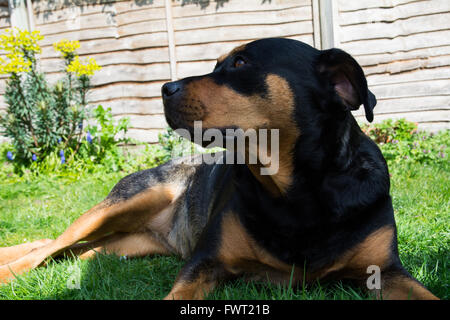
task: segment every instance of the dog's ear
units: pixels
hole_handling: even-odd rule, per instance
[[[357,110],[362,103],[364,105],[366,118],[369,122],[373,122],[373,110],[377,102],[373,93],[368,90],[367,82],[363,70],[353,57],[347,53],[339,49],[333,48],[321,52],[318,59],[317,65],[317,69],[321,77],[333,85],[336,93],[344,106],[351,110]]]

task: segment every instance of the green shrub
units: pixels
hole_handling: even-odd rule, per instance
[[[0,162],[4,162],[6,169],[0,171],[0,178],[6,174],[10,176],[12,172],[20,176],[27,178],[31,176],[43,174],[65,174],[96,171],[113,172],[124,170],[130,167],[126,146],[124,149],[119,145],[133,142],[125,136],[128,130],[129,118],[123,118],[118,121],[113,120],[110,108],[106,109],[99,105],[92,113],[94,124],[86,126],[87,136],[79,136],[79,140],[76,144],[70,145],[66,145],[62,140],[57,144],[55,149],[49,152],[45,158],[40,161],[34,161],[30,163],[24,163],[16,159],[13,152],[13,145],[6,143],[0,145]]]
[[[450,141],[450,130],[445,130],[438,133],[433,133],[417,130],[417,124],[401,119],[396,121],[389,119],[380,123],[362,126],[363,131],[373,140],[378,144],[382,152],[388,163],[420,163],[424,164],[431,163],[439,163],[448,164],[448,156]]]
[[[107,167],[112,171],[118,171],[122,169],[126,161],[125,148],[120,148],[119,145],[126,145],[132,141],[126,137],[129,125],[129,118],[122,118],[117,122],[113,120],[111,108],[105,109],[100,104],[92,113],[95,124],[88,125],[86,129],[87,131],[86,139],[83,139],[79,152],[79,156],[86,164],[100,164]],[[122,135],[122,137],[117,136]]]
[[[88,117],[86,97],[90,86],[90,76],[100,68],[92,58],[87,64],[81,63],[75,51],[79,46],[78,41],[63,40],[54,44],[55,49],[61,53],[65,65],[64,77],[53,86],[48,84],[43,73],[39,71],[36,55],[42,51],[38,43],[43,38],[38,31],[30,32],[17,29],[9,29],[0,36],[0,49],[6,51],[6,59],[0,58],[0,73],[9,74],[9,78],[6,83],[6,88],[4,96],[7,106],[6,113],[0,117],[0,134],[10,138],[14,151],[15,162],[25,165],[43,161],[58,148],[64,149],[69,148],[76,152],[79,148],[83,134],[83,123]]]

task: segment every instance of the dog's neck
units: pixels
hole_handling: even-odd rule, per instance
[[[255,177],[272,196],[279,197],[286,194],[293,181],[294,162],[293,155],[294,148],[297,137],[284,135],[281,132],[280,136],[279,147],[276,156],[272,157],[273,161],[268,162],[265,158],[264,161],[260,161],[256,164],[251,164],[247,163],[247,166]],[[274,167],[278,169],[272,174],[264,174],[264,170]],[[272,162],[277,160],[276,164]]]
[[[328,125],[324,125],[322,130],[312,129],[313,132],[309,132],[308,128],[303,131],[302,136],[289,136],[281,134],[278,154],[279,164],[278,171],[272,175],[265,175],[261,174],[261,169],[267,167],[260,163],[256,164],[246,164],[252,173],[270,194],[277,197],[285,195],[291,190],[296,175],[300,174],[310,176],[322,174],[330,170],[342,171],[349,167],[355,154],[354,146],[357,142],[356,122],[352,116],[349,115],[338,124],[332,126]],[[331,139],[330,143],[324,140]]]
[[[341,114],[339,119],[333,116],[320,119],[309,119],[303,123],[302,132],[302,136],[297,142],[294,154],[295,162],[295,171],[296,173],[317,178],[331,172],[342,172],[348,169],[356,155],[358,151],[362,133],[354,117],[349,112],[345,114]],[[308,126],[309,122],[314,125]]]

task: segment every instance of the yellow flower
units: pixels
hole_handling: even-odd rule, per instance
[[[61,52],[61,54],[65,57],[69,54],[75,52],[80,46],[80,45],[79,41],[70,41],[66,39],[62,39],[62,40],[58,42],[53,44],[54,49],[57,51]]]
[[[16,54],[20,52],[23,53],[27,52],[40,53],[41,49],[37,42],[41,40],[45,37],[40,35],[39,31],[30,32],[26,30],[21,30],[17,28],[12,29],[6,29],[4,34],[0,34],[0,49],[4,50],[8,52]]]
[[[30,69],[32,62],[28,60],[25,60],[23,56],[17,53],[13,53],[11,54],[7,54],[5,59],[2,57],[0,57],[0,74],[15,73],[26,72],[30,71]]]
[[[4,33],[0,35],[0,49],[6,51],[6,58],[0,58],[0,74],[28,72],[32,64],[32,56],[30,54],[40,53],[41,49],[37,42],[43,39],[39,31],[35,31],[31,32],[16,28],[12,29],[6,29]]]
[[[79,56],[76,56],[72,62],[67,66],[66,71],[75,73],[79,77],[84,75],[89,76],[93,76],[94,72],[101,69],[101,67],[96,63],[95,59],[91,58],[89,58],[87,63],[83,64],[80,60]]]

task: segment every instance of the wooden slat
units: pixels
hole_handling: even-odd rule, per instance
[[[210,5],[203,9],[201,5],[190,4],[182,6],[175,2],[173,8],[173,14],[174,18],[181,17],[196,16],[212,14],[232,13],[239,13],[261,11],[272,11],[281,10],[301,6],[311,6],[311,0],[286,0],[270,1],[252,0],[240,1],[232,0],[225,3],[217,9],[216,5],[211,1]]]
[[[95,0],[83,1],[73,0],[69,1],[65,0],[52,0],[48,1],[42,0],[37,1],[33,1],[33,9],[35,13],[40,13],[50,15],[55,11],[61,10],[67,8],[79,7],[82,12],[85,12],[93,8],[98,7],[105,9],[111,6],[115,6],[119,3],[135,2],[128,0]],[[159,0],[151,0],[154,1],[161,1]]]
[[[338,6],[340,11],[354,11],[369,8],[391,8],[403,5],[414,2],[417,2],[417,0],[370,0],[358,1],[338,0]],[[429,3],[431,1],[426,1]]]
[[[450,11],[450,1],[446,0],[433,0],[430,5],[430,1],[419,1],[413,2],[400,6],[392,7],[391,9],[381,8],[363,8],[360,10],[348,12],[340,12],[339,17],[339,24],[343,26],[363,23],[384,22],[393,22],[400,19],[406,19],[411,17],[434,14],[437,13],[442,13]]]
[[[153,82],[139,83],[132,82],[128,83],[116,83],[94,88],[89,96],[89,100],[94,102],[101,101],[118,98],[146,98],[161,97],[161,87],[167,81],[151,81]]]
[[[118,27],[118,33],[120,37],[130,36],[136,34],[145,34],[159,32],[167,30],[166,25],[166,21],[162,19],[158,20],[143,21]]]
[[[354,56],[360,65],[365,66],[370,66],[402,60],[421,59],[427,59],[430,57],[446,55],[450,55],[450,45],[444,45],[442,46],[413,50],[405,52],[404,51],[400,51],[392,53],[367,54],[365,55],[356,55]]]
[[[425,48],[450,45],[450,30],[444,30],[442,31],[438,31],[430,32],[398,37],[393,39],[377,39],[358,41],[349,42],[341,44],[341,48],[347,51],[353,55],[384,53],[392,53],[400,51],[407,51]]]
[[[50,24],[59,21],[64,20],[73,19],[82,15],[88,15],[100,13],[107,14],[114,16],[116,12],[115,8],[117,4],[112,3],[101,5],[95,5],[83,6],[73,5],[66,7],[60,7],[53,10],[40,11],[40,10],[37,4],[42,4],[44,1],[37,2],[33,0],[33,5],[36,25]]]
[[[157,129],[163,129],[168,127],[167,123],[163,114],[143,115],[127,114],[125,114],[118,117],[114,117],[117,119],[124,117],[128,117],[130,121],[130,126],[134,128],[135,129],[150,129],[148,128]]]
[[[85,55],[94,58],[100,66],[104,67],[109,65],[128,64],[143,64],[165,62],[169,62],[167,48],[161,47],[163,48],[156,48],[132,51],[122,51]],[[55,72],[63,69],[62,61],[59,56],[55,58],[45,58],[41,59],[41,65],[46,72]],[[83,60],[84,55],[81,55]]]
[[[72,16],[70,16],[66,19],[59,19],[53,23],[46,23],[37,25],[36,29],[40,31],[42,35],[59,34],[64,32],[76,30],[102,28],[108,26],[117,26],[117,23],[115,21],[113,12],[107,12],[105,13],[101,12],[96,14],[88,15],[79,15],[75,14]]]
[[[447,123],[448,128],[450,129],[450,112],[447,110],[427,110],[429,111],[424,111],[401,113],[375,114],[374,119],[374,123],[383,121],[387,119],[397,119],[404,118],[409,121],[421,123]],[[358,115],[354,117],[359,121],[366,122],[364,115]]]
[[[102,19],[95,19],[96,22],[91,24],[82,24],[62,22],[59,26],[48,26],[44,28],[39,25],[37,29],[47,38],[43,41],[42,40],[43,45],[47,45],[65,37],[71,39],[84,40],[104,38],[112,38],[123,37],[140,34],[146,34],[164,31],[166,30],[165,20],[161,19],[131,23],[121,26],[117,26],[113,23],[109,23],[107,17],[102,17]]]
[[[163,6],[159,8],[154,6],[143,7],[138,10],[132,11],[121,11],[118,5],[115,6],[117,13],[114,18],[114,19],[118,25],[122,25],[132,23],[147,21],[162,19],[165,19],[165,10]]]
[[[114,39],[118,38],[117,28],[113,27],[106,27],[104,28],[100,28],[89,30],[81,30],[69,31],[58,34],[47,35],[40,43],[43,46],[49,46],[56,42],[60,41],[63,37],[72,40],[93,40]]]
[[[432,132],[437,132],[450,129],[450,123],[448,122],[431,122],[427,123],[419,123],[418,127],[419,129],[420,130]]]
[[[391,23],[380,22],[367,24],[362,24],[346,26],[341,26],[339,36],[341,44],[349,41],[373,39],[392,39],[401,36],[405,36],[425,32],[429,32],[450,29],[450,13],[444,13],[440,13],[431,15],[414,17],[407,19],[395,21]]]
[[[415,59],[402,61],[398,61],[387,64],[382,64],[375,66],[365,67],[364,70],[366,75],[385,73],[392,74],[402,73],[419,69],[432,68],[450,66],[450,55],[445,56],[441,56],[422,59]]]
[[[307,34],[309,35],[305,35],[287,36],[282,38],[286,38],[295,40],[303,42],[311,46],[314,46],[314,41],[313,34]]]
[[[113,65],[104,67],[93,76],[91,81],[92,85],[100,85],[118,82],[125,82],[134,81],[138,82],[170,79],[169,65],[166,63],[157,63],[159,64],[139,65]]]
[[[370,87],[382,84],[395,84],[405,82],[422,81],[426,80],[443,79],[450,79],[450,67],[443,67],[445,68],[440,68],[424,69],[416,70],[412,72],[406,72],[398,74],[386,74],[386,73],[367,76],[367,81]]]
[[[181,17],[174,20],[174,27],[176,31],[185,30],[192,30],[216,27],[238,25],[262,25],[266,24],[271,25],[282,24],[290,22],[307,21],[312,20],[312,8],[308,6],[309,7],[298,7],[287,9],[280,11],[268,12],[262,11],[243,13],[239,14],[233,13],[210,15],[191,17]]]
[[[233,41],[281,36],[292,36],[300,34],[312,34],[312,21],[303,21],[300,22],[281,24],[275,28],[269,25],[236,26],[222,27],[192,31],[175,31],[175,41],[177,45],[194,44],[206,43],[224,41]]]
[[[146,142],[157,142],[158,140],[158,134],[163,132],[166,130],[164,129],[147,129],[149,130],[135,129],[131,128],[127,133],[127,137],[135,139],[139,141]]]
[[[159,0],[133,1],[127,0],[129,1],[122,1],[115,4],[115,7],[118,13],[130,12],[130,13],[134,12],[138,12],[144,9],[151,7],[152,9],[155,8],[164,8],[164,0]]]
[[[450,79],[445,79],[441,80],[431,80],[418,82],[404,83],[399,84],[395,85],[387,84],[376,86],[371,87],[372,92],[378,97],[383,98],[389,98],[412,97],[428,96],[437,95],[450,94]]]
[[[177,64],[178,78],[182,78],[192,76],[196,76],[206,74],[212,72],[216,63],[216,59],[211,61],[207,61],[189,62],[182,62]]]
[[[249,42],[248,40],[239,41],[221,42],[204,44],[184,45],[177,45],[176,52],[177,60],[182,62],[187,61],[210,60],[216,59],[222,55],[229,52],[234,48],[242,44]]]
[[[95,39],[81,42],[81,47],[76,51],[81,55],[87,55],[99,53],[111,53],[117,51],[124,51],[144,49],[167,46],[167,32],[158,32],[149,34],[130,36],[130,37],[115,39]],[[42,48],[42,55],[45,57],[59,57],[59,53],[56,52],[51,44]]]
[[[149,99],[124,98],[122,99],[115,99],[111,100],[99,101],[91,104],[96,105],[100,104],[106,107],[111,107],[113,115],[136,114],[148,115],[149,114],[159,114],[163,113],[163,104],[161,98]],[[148,125],[151,126],[151,124]]]
[[[411,111],[431,110],[435,109],[450,108],[450,95],[433,95],[435,96],[413,97],[407,97],[395,99],[386,99],[378,98],[377,104],[375,107],[375,113],[399,113]],[[363,109],[361,106],[361,111]]]
[[[161,81],[170,79],[169,64],[167,63],[155,63],[157,64],[139,65],[113,65],[107,66],[98,71],[91,79],[91,86],[100,86],[113,83],[128,82],[140,82]],[[50,83],[55,83],[62,77],[62,73],[47,73],[46,78]]]
[[[3,32],[4,29],[12,27],[11,26],[11,24],[10,17],[8,16],[4,17],[1,17],[0,20],[0,32]]]
[[[413,112],[429,111],[431,110],[440,111],[444,111],[450,114],[449,96],[445,96],[438,99],[431,99],[435,97],[429,97],[415,98],[419,101],[411,101],[411,98],[382,100],[378,102],[375,108],[375,115],[386,114],[399,114]],[[364,112],[362,106],[358,113],[357,111],[355,114],[363,114]],[[400,104],[392,103],[397,100],[403,101]],[[410,105],[403,104],[409,99]],[[443,102],[444,104],[434,104]],[[431,105],[427,106],[427,104],[433,104],[435,105]],[[420,102],[424,102],[421,105]]]

